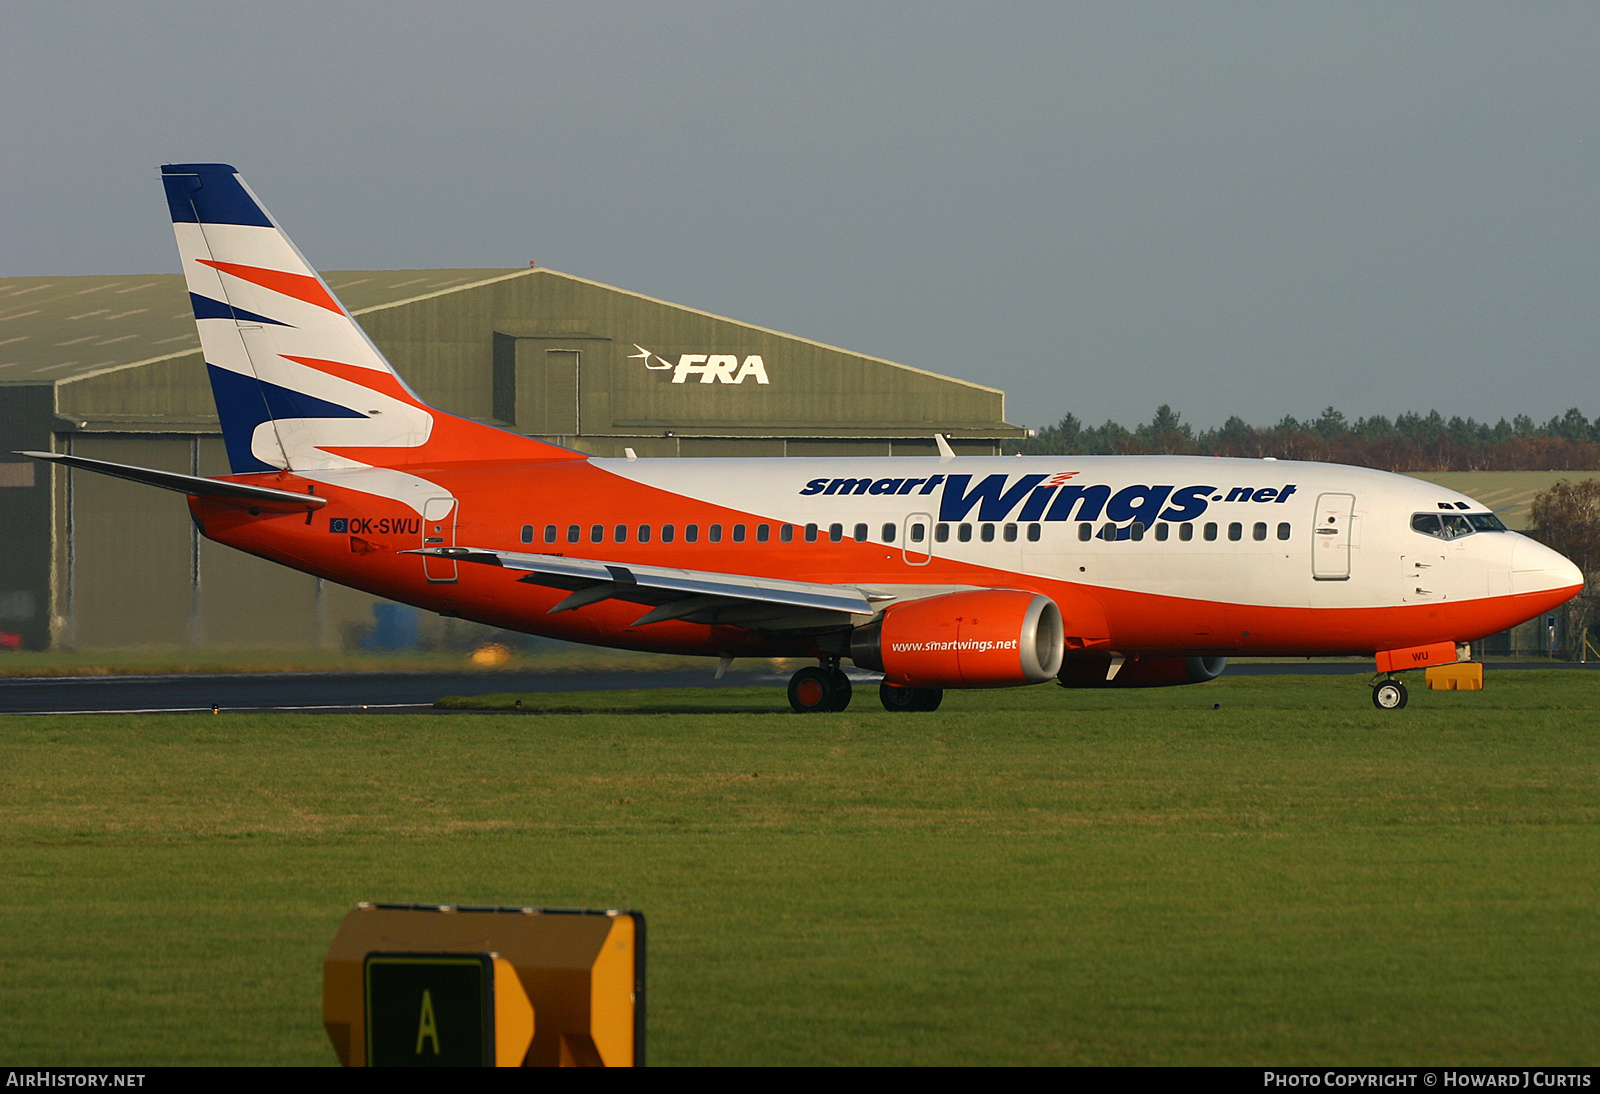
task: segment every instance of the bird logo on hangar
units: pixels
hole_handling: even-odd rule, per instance
[[[638,354],[628,355],[628,359],[642,360],[647,369],[659,371],[673,370],[672,384],[686,383],[690,375],[698,375],[700,383],[741,384],[752,377],[758,385],[766,385],[770,382],[761,355],[747,355],[741,361],[738,355],[728,354],[685,353],[680,355],[676,365],[635,343]]]

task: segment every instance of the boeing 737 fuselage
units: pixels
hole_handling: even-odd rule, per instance
[[[842,710],[851,695],[842,660],[885,674],[879,696],[890,710],[933,710],[946,688],[1004,687],[1056,680],[1067,686],[1154,686],[1211,680],[1231,656],[1374,656],[1381,676],[1372,694],[1379,707],[1403,707],[1407,694],[1393,673],[1466,657],[1465,644],[1538,615],[1579,592],[1583,576],[1566,558],[1506,527],[1472,498],[1416,479],[1341,465],[1187,457],[954,457],[940,437],[941,457],[868,459],[600,459],[442,413],[424,404],[403,382],[228,165],[167,165],[162,173],[234,475],[212,480],[39,452],[36,456],[185,492],[202,533],[219,542],[382,597],[511,630],[615,647],[708,655],[817,658],[789,684],[796,711]]]

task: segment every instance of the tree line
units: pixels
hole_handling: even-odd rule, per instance
[[[1591,632],[1600,613],[1600,479],[1575,482],[1563,480],[1536,496],[1533,502],[1529,533],[1572,560],[1585,574],[1584,590],[1564,607],[1568,620],[1568,632],[1579,658],[1584,659],[1583,643],[1589,643],[1589,649],[1600,651],[1594,643]]]
[[[1350,421],[1331,405],[1316,418],[1303,421],[1287,415],[1275,425],[1259,428],[1234,415],[1220,427],[1198,432],[1164,403],[1150,421],[1130,429],[1110,420],[1099,426],[1086,426],[1072,413],[1006,450],[1041,455],[1186,454],[1323,461],[1365,466],[1388,471],[1483,471],[1586,470],[1600,468],[1600,415],[1592,423],[1575,407],[1541,425],[1524,414],[1492,425],[1469,418],[1405,412],[1392,420],[1379,414]]]

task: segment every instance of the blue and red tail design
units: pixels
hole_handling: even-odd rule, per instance
[[[163,181],[232,470],[236,473],[286,470],[304,473],[363,468],[402,468],[503,459],[521,461],[582,458],[578,453],[428,408],[403,381],[229,164],[173,164],[162,166]]]

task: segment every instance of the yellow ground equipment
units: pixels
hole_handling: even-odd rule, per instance
[[[361,903],[347,915],[324,961],[324,1025],[342,1064],[352,1066],[640,1066],[645,1062],[645,922],[638,912]]]
[[[1453,664],[1430,667],[1425,670],[1425,677],[1428,690],[1483,690],[1483,664],[1476,662],[1462,662]]]

